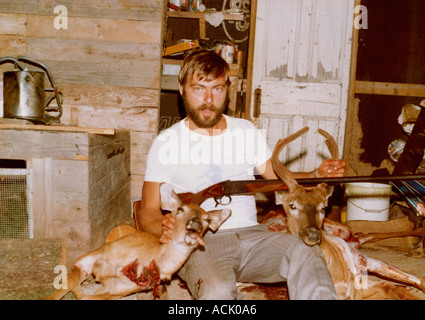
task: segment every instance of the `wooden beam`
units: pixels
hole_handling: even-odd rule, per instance
[[[205,39],[206,37],[206,23],[205,19],[201,18],[203,19],[199,19],[199,36],[200,34],[199,38],[201,39]]]
[[[359,38],[359,29],[352,27],[352,43],[351,50],[350,69],[348,89],[347,110],[347,114],[345,130],[344,138],[343,151],[343,159],[350,163],[349,159],[352,155],[352,134],[356,119],[357,115],[355,112],[358,106],[358,102],[355,98],[356,80],[357,65]],[[361,0],[354,0],[354,8],[361,5]]]
[[[394,83],[383,82],[363,81],[356,81],[355,93],[360,94],[386,95],[397,96],[421,97],[425,97],[425,84],[416,84]]]
[[[246,119],[251,120],[251,108],[253,91],[254,91],[252,83],[253,79],[253,72],[254,52],[255,36],[257,8],[257,0],[252,0],[251,3],[250,29],[249,32],[249,39],[247,51],[246,65],[247,71],[246,91],[245,98],[245,103],[242,107],[241,117]]]
[[[62,126],[54,125],[30,125],[22,124],[24,125],[18,124],[0,124],[0,130],[3,129],[29,130],[50,131],[58,131],[75,132],[79,132],[95,134],[108,135],[115,135],[115,128],[90,128],[84,127],[70,126],[60,125]]]

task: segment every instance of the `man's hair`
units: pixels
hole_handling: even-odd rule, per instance
[[[192,52],[188,54],[184,60],[182,65],[178,77],[179,84],[183,86],[195,75],[201,80],[211,81],[215,79],[220,77],[224,77],[227,86],[229,87],[231,83],[230,80],[230,69],[228,63],[219,55],[216,52],[204,49],[200,49]]]

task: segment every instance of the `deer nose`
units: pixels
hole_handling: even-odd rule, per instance
[[[191,231],[199,233],[202,232],[202,223],[200,219],[198,218],[192,218],[188,220],[186,225],[186,229]]]
[[[301,237],[304,243],[309,246],[312,246],[320,244],[322,239],[322,235],[321,230],[316,227],[305,227],[302,233],[302,237]]]

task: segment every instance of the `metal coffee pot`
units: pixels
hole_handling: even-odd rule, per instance
[[[52,121],[59,120],[62,115],[62,94],[56,86],[52,76],[47,66],[42,63],[24,56],[20,56],[16,58],[10,57],[0,58],[0,64],[7,62],[14,62],[14,71],[8,71],[3,73],[3,82],[4,118],[13,118],[29,120],[36,123],[48,123]],[[45,73],[38,71],[30,71],[22,66],[22,61],[42,69],[47,73],[52,88],[45,89]],[[58,105],[54,107],[47,107],[54,98]],[[52,92],[46,99],[46,92]]]

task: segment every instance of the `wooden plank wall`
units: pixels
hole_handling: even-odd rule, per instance
[[[24,55],[44,63],[48,66],[64,98],[63,106],[64,114],[61,119],[61,123],[79,126],[124,129],[131,130],[131,145],[132,199],[139,199],[144,173],[146,154],[157,131],[160,81],[160,62],[162,43],[161,33],[163,0],[102,0],[1,0],[0,5],[0,57]],[[54,8],[59,5],[65,6],[67,10],[67,29],[56,29],[54,23],[59,13],[54,13]],[[0,64],[0,72],[13,70],[12,63]],[[46,88],[49,81],[46,77]]]

